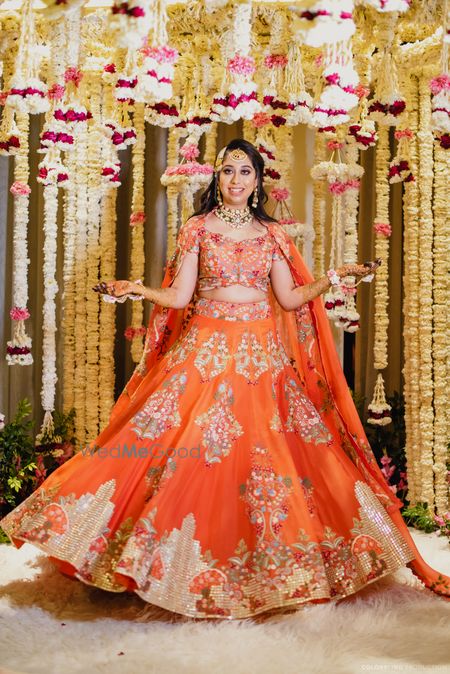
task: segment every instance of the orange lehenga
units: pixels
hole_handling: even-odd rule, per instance
[[[425,585],[444,597],[450,597],[450,579],[427,565],[420,555],[398,510],[403,504],[388,486],[369,446],[340,365],[321,298],[288,312],[280,308],[269,285],[267,300],[242,305],[194,297],[188,308],[179,310],[155,306],[151,315],[142,359],[112,410],[109,424],[88,448],[55,470],[35,492],[0,522],[16,547],[27,541],[44,550],[63,572],[95,586],[114,592],[133,591],[148,602],[194,618],[244,618],[273,610],[293,608],[304,603],[340,599],[407,564]],[[293,242],[278,224],[271,223],[265,236],[240,242],[207,231],[203,217],[195,217],[182,226],[162,286],[171,285],[187,251],[199,252],[199,284],[240,273],[264,285],[272,258],[285,257],[297,286],[313,280]]]

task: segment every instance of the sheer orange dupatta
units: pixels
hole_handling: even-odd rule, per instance
[[[450,598],[450,577],[441,574],[426,564],[419,552],[399,511],[404,504],[393,492],[385,479],[370,447],[344,375],[336,349],[329,321],[320,297],[303,305],[294,311],[283,311],[270,288],[269,294],[275,325],[291,362],[297,371],[307,393],[328,426],[340,436],[342,449],[355,465],[387,511],[416,557],[408,565],[424,584],[438,594]],[[152,368],[182,334],[192,314],[193,306],[192,301],[185,309],[174,309],[155,305],[150,316],[142,358],[113,408],[111,413],[110,424],[105,431],[118,426],[127,418],[129,408],[142,382],[151,372]],[[314,278],[292,240],[278,223],[268,223],[269,229],[289,265],[295,284],[299,286],[312,282]],[[161,287],[167,287],[172,284],[181,266],[185,254],[196,242],[196,229],[204,223],[204,215],[191,218],[180,228],[175,251],[167,266]]]

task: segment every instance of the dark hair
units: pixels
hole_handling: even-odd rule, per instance
[[[252,194],[248,200],[248,205],[256,218],[262,220],[276,222],[276,220],[267,213],[264,206],[268,198],[263,186],[264,168],[264,159],[253,144],[243,139],[234,139],[226,145],[225,154],[238,148],[244,151],[249,158],[256,172],[257,179],[258,201],[256,208],[252,207]],[[200,207],[193,215],[202,215],[211,211],[218,206],[217,195],[218,172],[215,172],[211,182],[201,196]]]

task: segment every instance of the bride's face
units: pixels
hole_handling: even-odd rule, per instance
[[[219,184],[224,205],[231,208],[245,208],[249,198],[253,192],[257,184],[257,175],[250,159],[246,155],[244,159],[237,161],[225,155],[219,175]]]

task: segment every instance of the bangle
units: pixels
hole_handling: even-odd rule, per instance
[[[333,269],[329,269],[326,273],[327,276],[332,286],[335,286],[340,285],[341,281],[340,277],[337,272]]]

